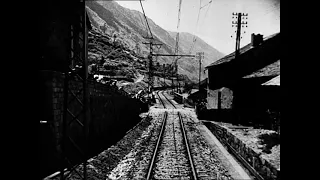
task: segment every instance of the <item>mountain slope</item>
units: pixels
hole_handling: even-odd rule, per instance
[[[138,11],[128,9],[121,6],[117,3],[113,1],[87,1],[86,4],[90,20],[95,27],[101,30],[101,32],[112,36],[116,34],[118,40],[122,42],[125,46],[134,51],[141,56],[146,57],[149,52],[149,45],[142,44],[149,41],[143,38],[149,36],[144,19],[143,14]],[[175,45],[175,32],[168,32],[153,22],[151,19],[147,18],[155,42],[163,44],[160,49],[154,48],[154,53],[169,54],[173,54]],[[205,53],[205,57],[201,69],[203,70],[205,66],[215,61],[224,56],[223,54],[209,45],[199,38],[197,38],[197,41],[193,49],[192,54],[194,54],[201,51]],[[178,62],[178,73],[187,75],[192,81],[198,82],[199,64],[197,60],[190,58],[181,58]],[[187,54],[191,46],[193,38],[193,35],[189,33],[180,33],[179,40],[179,54]],[[174,57],[158,57],[157,60],[160,64],[171,64]],[[206,76],[204,73],[202,79]]]

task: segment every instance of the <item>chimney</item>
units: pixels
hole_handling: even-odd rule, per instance
[[[256,47],[263,42],[263,35],[259,34],[256,34],[256,36],[253,32],[251,35],[251,45],[254,47]]]

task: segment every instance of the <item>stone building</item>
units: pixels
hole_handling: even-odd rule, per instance
[[[251,43],[248,44],[240,49],[239,55],[235,60],[235,52],[232,53],[218,60],[206,67],[208,71],[207,102],[207,108],[209,111],[209,119],[217,121],[227,121],[238,124],[255,124],[253,125],[263,124],[270,127],[270,121],[268,119],[266,114],[271,111],[280,113],[279,107],[280,91],[280,32],[264,38],[259,34],[252,34]]]

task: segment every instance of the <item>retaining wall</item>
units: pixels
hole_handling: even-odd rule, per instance
[[[208,128],[219,140],[223,145],[227,147],[227,148],[232,154],[236,154],[236,156],[240,156],[240,157],[244,162],[245,160],[245,165],[249,166],[248,170],[252,169],[260,175],[262,179],[269,180],[279,180],[280,178],[280,169],[277,169],[273,166],[265,159],[260,156],[252,149],[245,144],[231,133],[225,128],[218,125],[213,122],[206,122],[204,123]]]
[[[88,143],[88,153],[89,157],[94,155],[105,149],[119,140],[124,136],[126,132],[141,120],[139,116],[144,104],[139,100],[130,98],[124,91],[119,90],[114,86],[109,86],[94,82],[88,82],[89,90],[89,107],[91,112],[88,121],[89,138]],[[41,71],[39,75],[41,88],[39,96],[41,102],[38,106],[41,117],[40,121],[47,121],[47,123],[40,125],[39,139],[40,155],[40,177],[44,177],[59,170],[60,162],[59,160],[61,151],[62,135],[63,106],[64,98],[64,74],[52,71]],[[83,128],[74,121],[67,129],[68,134],[81,149],[84,149],[83,138]],[[68,142],[66,145],[67,153],[70,158],[71,162],[76,163],[80,162],[78,151]],[[83,108],[76,100],[69,103],[68,109],[75,115]],[[82,88],[82,81],[71,80],[69,86],[70,90],[75,93]],[[84,122],[82,113],[78,118],[80,122]],[[81,99],[83,90],[77,97]],[[69,114],[67,118],[69,122],[72,118]],[[69,100],[73,97],[69,91],[69,93]]]

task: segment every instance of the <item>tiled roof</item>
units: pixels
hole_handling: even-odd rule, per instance
[[[242,78],[250,78],[266,76],[273,76],[280,75],[280,60],[277,61],[251,74],[245,76]]]
[[[264,85],[275,85],[280,86],[280,75],[270,80],[265,83],[261,84]]]
[[[222,58],[218,60],[207,66],[206,67],[206,68],[210,68],[209,67],[224,63],[228,62],[234,59],[235,55],[235,52],[234,52],[230,54],[225,56]],[[248,44],[240,49],[240,54],[242,54],[248,51],[253,48],[250,42],[249,44]],[[277,33],[271,35],[264,38],[263,37],[263,41],[265,41],[275,36],[280,33],[281,32]]]

